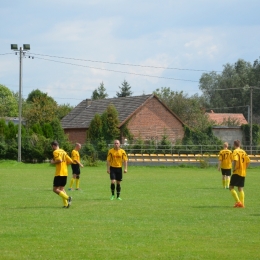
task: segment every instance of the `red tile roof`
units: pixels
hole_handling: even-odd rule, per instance
[[[234,119],[239,122],[240,122],[240,125],[248,123],[243,114],[233,113],[219,113],[209,112],[211,113],[206,113],[208,116],[209,120],[213,121],[217,124],[215,125],[222,125],[223,121],[227,121],[229,119],[234,120]]]

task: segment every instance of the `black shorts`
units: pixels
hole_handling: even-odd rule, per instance
[[[230,182],[230,186],[243,187],[244,187],[245,179],[245,177],[243,177],[237,174],[232,174]]]
[[[65,187],[67,182],[67,176],[55,176],[53,182],[53,187]]]
[[[73,174],[79,175],[80,173],[80,165],[78,164],[71,164],[72,171],[72,175]]]
[[[223,169],[221,168],[222,175],[231,176],[231,169]]]
[[[110,167],[110,180],[122,181],[122,167],[118,168],[114,167]]]

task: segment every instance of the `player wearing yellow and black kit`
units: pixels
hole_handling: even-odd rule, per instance
[[[237,139],[235,142],[234,140],[234,146],[235,150],[234,150],[232,155],[233,157],[233,173],[231,177],[230,186],[230,191],[236,202],[234,206],[235,207],[244,207],[244,197],[245,197],[243,189],[246,175],[246,170],[250,162],[250,159],[245,151],[240,148],[240,143]],[[234,188],[235,186],[238,187],[239,195],[238,197],[238,195]]]
[[[222,178],[222,184],[224,188],[228,189],[229,187],[231,173],[232,163],[232,150],[231,152],[228,148],[228,144],[226,141],[223,146],[223,150],[220,151],[219,155],[219,159],[218,170],[220,171],[221,168]]]
[[[62,198],[64,206],[64,208],[69,208],[70,204],[71,206],[72,197],[68,196],[65,191],[64,187],[66,186],[68,173],[67,165],[72,163],[72,160],[63,149],[60,149],[57,141],[53,141],[51,144],[53,151],[53,159],[51,160],[51,164],[55,164],[56,168],[55,175],[53,182],[53,192],[57,194]]]
[[[122,166],[124,163],[124,173],[127,173],[127,161],[128,159],[126,153],[123,149],[120,148],[120,144],[119,140],[115,140],[114,143],[114,148],[113,148],[108,151],[107,160],[107,173],[110,174],[111,185],[110,186],[112,195],[110,199],[112,200],[116,197],[114,197],[115,188],[115,184],[116,182],[117,199],[121,201],[120,195],[121,189],[121,185],[120,185],[123,178],[122,170]]]
[[[79,151],[81,148],[81,144],[77,143],[76,142],[75,148],[72,150],[71,155],[71,156],[73,163],[71,164],[73,177],[72,178],[70,182],[70,185],[69,190],[72,190],[72,186],[73,186],[75,179],[76,181],[76,190],[79,190],[80,174],[80,167],[84,167],[83,166],[80,161],[80,156]]]

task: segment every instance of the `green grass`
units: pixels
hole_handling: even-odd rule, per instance
[[[248,175],[246,179],[245,196],[246,208],[233,208],[234,201],[229,191],[221,188],[221,174],[214,168],[202,169],[198,168],[164,167],[129,167],[129,172],[125,175],[122,184],[122,201],[110,201],[110,183],[105,165],[97,167],[86,167],[82,169],[81,182],[81,191],[68,192],[74,198],[70,209],[62,209],[62,199],[52,192],[52,184],[55,168],[47,164],[24,164],[13,162],[0,162],[0,185],[1,191],[0,214],[0,259],[27,259],[152,259],[260,259],[259,252],[260,232],[259,234],[260,218],[259,187],[260,179],[259,168],[248,169]]]

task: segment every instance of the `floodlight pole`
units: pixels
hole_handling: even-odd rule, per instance
[[[18,162],[20,162],[22,161],[21,150],[21,142],[22,116],[22,59],[25,54],[26,51],[30,50],[30,45],[28,44],[23,44],[23,49],[21,46],[18,51],[18,45],[16,44],[11,44],[11,49],[17,52],[16,53],[16,54],[19,53],[19,109],[18,107],[19,113],[18,111],[19,115],[18,134]]]
[[[252,120],[252,109],[253,105],[252,102],[253,104],[252,100],[253,92],[253,87],[250,87],[250,153],[252,156],[252,127],[253,129]]]

